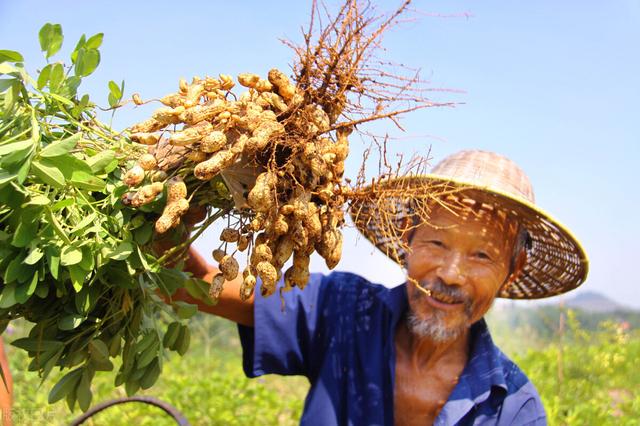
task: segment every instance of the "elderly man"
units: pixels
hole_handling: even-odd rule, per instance
[[[245,373],[250,377],[271,373],[308,376],[311,386],[300,423],[311,425],[466,425],[489,424],[509,425],[546,424],[545,415],[538,393],[520,369],[493,344],[483,317],[497,296],[517,299],[546,297],[573,289],[584,281],[589,266],[583,250],[570,232],[533,204],[533,194],[527,177],[513,162],[497,154],[467,150],[444,159],[429,175],[389,181],[386,185],[438,184],[454,188],[453,203],[431,204],[428,222],[418,221],[410,208],[411,200],[391,201],[402,206],[388,229],[402,229],[402,235],[390,236],[381,232],[379,215],[373,205],[355,205],[355,223],[362,233],[386,254],[406,268],[408,283],[392,288],[374,284],[351,273],[313,274],[306,288],[286,293],[284,307],[278,297],[262,298],[259,291],[253,299],[242,303],[238,295],[239,282],[228,283],[216,307],[199,304],[201,310],[227,317],[239,324]],[[217,271],[193,250],[187,267],[196,275],[209,280]],[[175,297],[196,303],[181,291]]]

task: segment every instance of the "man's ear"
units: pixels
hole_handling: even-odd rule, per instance
[[[526,262],[527,258],[527,250],[523,247],[520,251],[516,258],[512,269],[510,274],[508,275],[503,284],[500,288],[498,292],[499,293],[507,286],[515,281],[520,275]]]

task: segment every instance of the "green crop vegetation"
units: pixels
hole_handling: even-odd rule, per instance
[[[174,357],[165,361],[163,373],[153,388],[137,393],[143,395],[151,395],[176,407],[192,425],[241,425],[262,424],[297,425],[308,385],[305,378],[268,376],[264,378],[247,379],[242,372],[239,343],[234,325],[227,321],[198,313],[192,324],[193,333],[191,348],[184,358]],[[51,425],[67,425],[82,412],[76,408],[72,414],[64,405],[49,405],[45,394],[38,390],[39,380],[35,374],[24,370],[26,354],[11,347],[7,347],[14,379],[14,421],[16,425],[44,424]],[[87,424],[106,425],[135,424],[141,426],[167,426],[176,424],[172,418],[157,408],[142,403],[130,403],[112,407],[94,416]],[[95,376],[93,383],[94,404],[126,396],[126,391],[122,386],[113,388],[113,372]],[[18,322],[13,335],[19,335],[24,332]],[[44,386],[51,385],[57,378],[53,373]]]
[[[496,340],[500,346],[518,348],[509,354],[535,384],[543,399],[550,425],[638,425],[640,417],[640,377],[637,373],[636,363],[640,356],[640,332],[625,329],[624,324],[605,321],[593,330],[587,330],[576,320],[577,312],[565,311],[564,329],[561,333],[557,326],[555,336],[536,340],[536,331],[524,326],[513,329],[502,329],[490,319]],[[193,322],[192,348],[184,358],[172,357],[165,365],[163,374],[154,387],[141,393],[154,396],[174,406],[194,425],[236,425],[255,424],[276,425],[298,424],[308,385],[306,379],[299,377],[268,376],[248,380],[242,372],[240,347],[235,325],[225,320],[198,313]],[[77,409],[71,415],[65,406],[47,404],[46,395],[38,391],[39,380],[35,374],[24,371],[25,353],[9,347],[9,357],[15,381],[15,419],[17,425],[26,425],[44,417],[50,425],[66,425],[81,412]],[[134,403],[112,407],[94,417],[94,424],[174,425],[174,421],[158,409],[142,404]],[[123,387],[113,388],[111,372],[94,378],[94,403],[125,396]],[[531,337],[540,344],[534,348],[530,348]],[[24,332],[18,323],[14,336]]]
[[[504,316],[490,315],[489,321],[498,345],[502,348],[509,348],[506,352],[521,368],[535,385],[542,398],[550,425],[640,425],[640,376],[637,372],[636,363],[640,356],[640,331],[627,321],[604,319],[598,324],[594,324],[588,313],[577,310],[557,308],[541,308],[536,310],[521,310],[520,315],[524,312],[529,319],[512,328],[505,324],[509,322]]]

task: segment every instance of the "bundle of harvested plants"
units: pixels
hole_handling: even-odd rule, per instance
[[[172,294],[179,286],[209,303],[218,297],[226,281],[236,278],[241,271],[236,252],[247,252],[248,263],[242,270],[241,298],[250,298],[259,278],[263,295],[275,294],[279,277],[285,278],[282,290],[305,286],[309,275],[309,256],[319,252],[331,269],[340,261],[345,211],[357,201],[374,197],[393,200],[400,195],[422,199],[437,196],[437,188],[412,188],[399,195],[396,189],[370,185],[362,172],[353,186],[344,178],[345,160],[349,154],[349,136],[364,123],[387,119],[398,126],[398,116],[424,107],[439,106],[425,98],[426,86],[415,74],[393,75],[388,62],[375,57],[382,36],[408,8],[408,0],[391,14],[376,16],[371,4],[347,0],[334,16],[325,15],[314,1],[309,27],[300,46],[289,43],[295,54],[291,75],[273,68],[265,76],[249,73],[179,80],[177,91],[158,100],[163,105],[146,120],[119,134],[98,120],[95,104],[77,91],[82,80],[97,68],[102,34],[80,40],[72,54],[70,68],[59,62],[46,65],[33,80],[25,71],[20,53],[0,50],[0,325],[6,327],[12,320],[25,319],[34,324],[28,336],[12,342],[31,356],[30,370],[37,371],[44,381],[54,368],[69,370],[50,391],[49,402],[65,399],[70,407],[88,408],[91,401],[90,383],[96,371],[114,370],[113,359],[122,359],[114,385],[124,384],[128,395],[153,385],[160,374],[166,350],[185,354],[190,340],[188,322],[198,308],[182,302],[164,303],[157,292]],[[210,284],[193,278],[180,269],[188,245],[216,220],[227,224],[212,255],[221,271]],[[63,41],[60,25],[46,24],[39,34],[47,58],[57,53]],[[185,240],[187,210],[196,206],[207,211],[206,220]],[[123,106],[123,86],[110,81],[109,103],[113,109]],[[379,203],[380,227],[391,226],[384,218],[394,214],[397,202]],[[156,251],[158,238],[173,241],[173,247],[161,254]],[[384,170],[388,174],[421,172],[415,167],[403,172],[399,168]],[[138,95],[133,95],[133,104],[147,103]],[[396,230],[388,229],[389,238],[396,238]],[[429,211],[417,209],[426,220]]]

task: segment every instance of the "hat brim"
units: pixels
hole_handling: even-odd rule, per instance
[[[526,260],[515,276],[510,277],[499,293],[498,297],[514,299],[536,299],[549,297],[564,293],[577,287],[584,282],[588,273],[589,262],[585,251],[576,237],[562,224],[545,211],[527,200],[493,188],[434,174],[421,175],[387,179],[375,184],[376,188],[385,192],[383,200],[374,197],[355,199],[352,203],[350,210],[353,221],[361,233],[389,258],[402,265],[406,254],[399,243],[405,219],[411,212],[408,203],[409,199],[404,190],[417,187],[424,188],[433,188],[433,194],[452,193],[462,194],[475,201],[498,207],[519,221],[520,225],[525,227],[530,237],[530,243],[526,248]],[[386,203],[382,208],[386,212],[396,212],[390,215],[382,215],[380,202]]]

